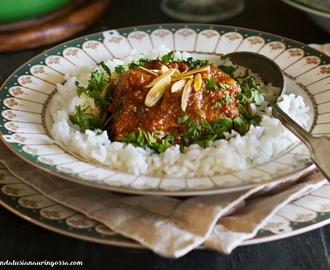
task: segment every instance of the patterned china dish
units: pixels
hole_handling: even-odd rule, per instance
[[[45,196],[10,173],[4,165],[0,162],[0,204],[19,216],[37,225],[47,229],[64,235],[97,243],[119,246],[138,248],[143,248],[143,246],[133,240],[120,235],[111,230],[104,225],[93,220],[82,214],[56,202]],[[247,245],[267,242],[297,235],[326,225],[330,223],[330,183],[299,199],[291,202],[279,210],[258,232],[256,236],[243,242],[242,245]]]
[[[303,11],[318,25],[323,29],[329,33],[330,33],[330,1],[328,0],[281,0],[284,2],[298,9]]]
[[[189,52],[201,58],[213,58],[234,51],[251,51],[266,55],[277,63],[285,73],[287,82],[287,92],[302,96],[306,105],[310,108],[310,118],[307,129],[315,135],[330,134],[330,87],[330,57],[311,47],[279,36],[247,29],[232,27],[209,25],[172,24],[143,26],[105,31],[70,41],[49,50],[32,59],[11,75],[3,85],[0,94],[2,109],[0,120],[0,129],[3,141],[18,155],[36,166],[62,178],[104,189],[135,194],[147,194],[177,196],[184,196],[221,193],[245,189],[254,186],[285,179],[312,166],[307,148],[299,142],[270,161],[243,171],[202,177],[159,177],[148,175],[137,175],[112,170],[89,162],[68,152],[54,141],[49,132],[52,120],[49,111],[49,104],[56,91],[56,83],[64,83],[64,74],[78,66],[99,63],[105,59],[122,58],[130,54],[133,49],[138,52],[159,48],[163,45],[172,50]]]

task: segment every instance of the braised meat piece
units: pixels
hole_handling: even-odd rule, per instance
[[[179,119],[185,117],[196,121],[200,123],[203,119],[210,123],[222,117],[227,117],[233,119],[239,115],[237,96],[241,90],[235,80],[231,78],[225,73],[213,65],[209,65],[195,71],[190,69],[187,62],[173,62],[167,65],[163,74],[168,68],[173,74],[166,78],[167,82],[162,90],[152,90],[150,85],[160,77],[162,73],[156,71],[164,69],[164,64],[161,61],[155,60],[149,62],[142,68],[135,70],[129,70],[120,75],[119,79],[108,87],[114,103],[108,107],[111,115],[109,123],[109,138],[116,141],[120,138],[126,138],[130,133],[134,132],[138,134],[139,129],[151,133],[154,131],[163,131],[158,135],[160,139],[169,134],[174,135],[174,144],[180,144],[181,140],[180,134],[186,132],[188,128],[187,123],[180,123]],[[151,98],[151,103],[146,101],[149,92],[157,91]]]

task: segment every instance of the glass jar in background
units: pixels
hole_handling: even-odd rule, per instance
[[[161,0],[161,8],[164,13],[171,17],[182,21],[193,22],[198,22],[205,23],[228,19],[240,13],[244,8],[244,0]]]

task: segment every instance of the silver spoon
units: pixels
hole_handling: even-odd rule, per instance
[[[273,86],[280,87],[281,91],[276,101],[274,102],[269,102],[272,107],[272,112],[273,116],[279,119],[286,128],[287,128],[295,135],[306,145],[310,152],[310,158],[327,179],[330,180],[330,163],[329,159],[330,147],[330,136],[315,136],[305,130],[288,116],[277,104],[278,99],[285,91],[286,84],[284,75],[280,67],[271,59],[261,54],[249,52],[245,52],[237,52],[226,54],[225,57],[230,59],[234,64],[248,68],[249,68],[255,73],[259,74],[265,83],[267,84],[271,82]]]

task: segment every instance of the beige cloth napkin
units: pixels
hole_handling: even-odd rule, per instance
[[[255,235],[258,231],[280,207],[308,192],[316,189],[326,183],[325,178],[319,173],[315,172],[314,165],[305,171],[278,184],[272,184],[261,186],[244,191],[215,195],[200,196],[185,198],[172,198],[160,196],[139,196],[120,194],[82,185],[56,177],[33,166],[14,154],[4,143],[0,142],[0,159],[14,175],[52,199],[106,225],[111,229],[120,234],[135,240],[161,256],[171,258],[181,257],[200,245],[228,254],[245,240]],[[310,175],[301,179],[304,174]]]

